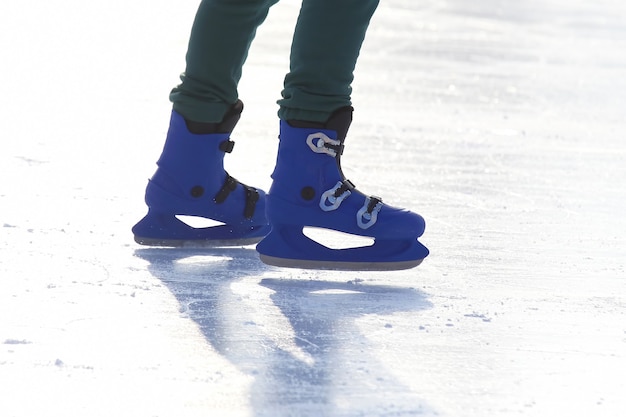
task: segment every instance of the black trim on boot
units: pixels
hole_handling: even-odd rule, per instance
[[[191,133],[196,134],[230,133],[231,133],[238,122],[241,116],[243,109],[243,102],[239,100],[231,106],[223,118],[221,122],[210,123],[198,122],[185,119],[186,126]]]
[[[315,122],[299,120],[287,120],[287,123],[291,126],[297,128],[307,128],[332,130],[336,131],[338,136],[337,139],[343,143],[345,139],[353,118],[352,116],[354,109],[352,106],[344,106],[334,111],[329,117],[326,122]]]

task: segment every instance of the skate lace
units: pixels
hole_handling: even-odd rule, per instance
[[[214,199],[215,203],[219,204],[223,203],[230,194],[232,192],[236,189],[239,182],[233,177],[226,173],[226,178],[224,183],[222,187],[215,196]]]

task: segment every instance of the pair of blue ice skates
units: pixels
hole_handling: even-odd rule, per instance
[[[188,123],[181,115],[173,111],[166,141],[156,172],[147,186],[145,200],[149,208],[148,214],[132,228],[136,242],[144,245],[163,246],[240,246],[258,243],[256,248],[263,262],[272,266],[323,269],[364,270],[395,270],[416,267],[429,254],[428,249],[416,240],[424,233],[424,220],[420,215],[384,204],[380,198],[364,195],[343,175],[340,162],[346,135],[352,119],[352,107],[339,108],[325,123],[281,121],[278,155],[269,193],[241,183],[224,171],[223,157],[234,148],[230,135],[240,117],[243,105],[239,102],[233,105],[221,123],[209,124]],[[372,238],[374,244],[345,248],[331,248],[304,234],[310,228],[323,229]],[[196,229],[181,220],[179,216],[193,216],[216,220],[220,225]]]

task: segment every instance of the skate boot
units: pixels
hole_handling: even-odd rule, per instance
[[[208,131],[213,133],[194,134],[183,117],[173,110],[163,153],[157,163],[158,169],[149,182],[146,190],[145,201],[149,208],[148,214],[132,228],[136,242],[143,245],[166,246],[236,246],[256,243],[270,231],[265,214],[265,192],[240,183],[224,170],[223,162],[224,154],[231,152],[234,144],[230,139],[230,134],[240,117],[244,105],[239,101],[231,109],[220,123],[202,125],[203,132]],[[211,227],[195,228],[180,220],[177,216],[193,216],[216,220],[219,224]]]
[[[367,196],[356,190],[354,185],[346,179],[341,169],[340,160],[347,131],[352,119],[352,107],[345,107],[336,111],[325,124],[293,121],[281,121],[280,141],[276,166],[272,176],[273,182],[267,197],[267,215],[272,227],[271,231],[257,246],[261,260],[267,264],[276,266],[321,269],[366,270],[390,270],[407,269],[419,265],[429,252],[427,248],[418,242],[417,238],[423,234],[425,223],[420,215],[384,204],[380,198]],[[373,238],[374,243],[368,246],[332,249],[306,236],[303,230],[308,227],[328,229],[345,233]]]

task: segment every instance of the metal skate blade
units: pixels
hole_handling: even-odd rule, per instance
[[[279,267],[288,268],[327,270],[358,271],[389,271],[410,269],[418,266],[424,259],[406,261],[388,262],[355,262],[325,261],[281,258],[260,254],[260,258],[262,262],[268,265]]]
[[[136,243],[146,246],[163,247],[188,248],[203,248],[224,247],[247,246],[256,244],[262,240],[262,237],[241,238],[235,239],[198,240],[170,239],[147,238],[137,236],[133,237]]]

